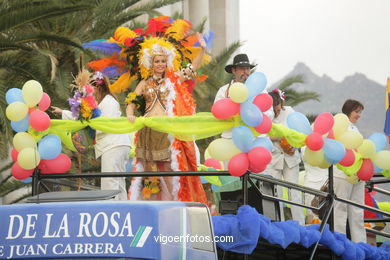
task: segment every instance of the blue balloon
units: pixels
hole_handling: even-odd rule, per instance
[[[373,163],[374,167],[374,173],[380,173],[384,170],[380,168],[374,163]]]
[[[11,128],[16,132],[24,132],[28,130],[29,126],[29,121],[30,115],[26,115],[26,117],[19,121],[11,121]]]
[[[324,152],[324,156],[327,162],[331,164],[335,164],[342,160],[345,155],[346,151],[343,145],[339,142],[335,140],[327,138],[324,138],[324,144],[323,148]]]
[[[254,140],[255,141],[251,144],[250,149],[250,150],[256,147],[263,147],[272,152],[273,148],[273,145],[269,138],[265,137],[259,137]]]
[[[287,124],[289,128],[305,134],[308,135],[313,132],[312,131],[310,124],[306,116],[303,114],[299,112],[293,112],[287,116]]]
[[[261,111],[257,106],[250,102],[246,101],[240,105],[240,111],[241,117],[245,124],[246,124],[253,127],[257,126],[262,122],[263,116]]]
[[[248,89],[248,96],[249,98],[254,97],[261,93],[265,88],[267,84],[267,80],[263,72],[254,72],[248,77],[245,83]]]
[[[5,97],[6,95],[6,101],[9,105],[10,104],[17,101],[24,103],[25,103],[24,98],[23,100],[22,90],[17,88],[12,88],[7,91]]]
[[[31,183],[32,181],[32,177],[27,178],[22,180],[19,180],[24,183]]]
[[[250,150],[251,145],[253,141],[253,135],[251,131],[248,127],[244,126],[238,126],[234,128],[232,132],[232,136],[234,144],[242,151],[246,153],[247,152]]]
[[[380,151],[385,149],[387,142],[387,136],[382,133],[373,133],[368,139],[374,142],[374,143],[376,147],[376,152]]]
[[[61,153],[62,147],[60,138],[56,135],[50,134],[51,135],[47,135],[41,139],[38,143],[38,151],[40,155],[41,159],[43,159],[50,160],[55,158]]]

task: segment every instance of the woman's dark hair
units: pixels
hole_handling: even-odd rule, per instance
[[[283,108],[283,102],[281,101],[283,101],[280,96],[279,93],[273,92],[269,92],[268,94],[272,97],[273,101],[273,105],[274,107],[279,105],[280,103]]]
[[[348,116],[354,111],[359,109],[364,110],[364,107],[362,103],[356,100],[351,99],[347,99],[349,100],[346,100],[342,108],[342,112],[346,115]]]

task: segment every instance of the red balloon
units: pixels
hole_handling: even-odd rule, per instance
[[[319,115],[318,115],[314,122],[314,132],[321,134],[321,135],[324,134],[328,133],[332,128],[334,123],[334,118],[332,114],[328,112],[326,112]]]
[[[218,161],[212,158],[208,158],[210,159],[205,160],[204,165],[208,167],[211,167],[215,169],[221,169],[222,167],[221,168],[221,163]]]
[[[264,165],[264,166],[260,168],[256,168],[251,165],[249,165],[249,171],[253,173],[260,173],[264,171],[267,167],[267,165]]]
[[[38,104],[38,106],[39,110],[43,111],[47,110],[50,106],[51,102],[51,100],[48,94],[44,92],[43,93],[42,97]]]
[[[331,129],[328,134],[327,136],[328,137],[326,138],[335,139],[333,129]]]
[[[30,177],[34,171],[34,169],[28,170],[21,168],[19,164],[16,162],[15,162],[12,167],[11,170],[12,176],[17,179],[19,180],[23,180]]]
[[[240,109],[240,104],[238,103],[233,102],[230,98],[226,98],[219,100],[213,104],[211,111],[214,116],[219,119],[226,119],[239,113]]]
[[[37,109],[34,107],[30,107],[28,110],[29,115],[30,114]]]
[[[45,112],[38,110],[36,110],[32,112],[31,113],[29,121],[32,128],[38,131],[44,131],[49,128],[50,124],[50,118]]]
[[[38,167],[41,171],[42,174],[61,174],[66,172],[70,169],[71,165],[71,160],[66,154],[62,153],[60,155],[53,159],[49,160],[41,160],[41,162]]]
[[[231,175],[234,176],[240,177],[241,176],[247,172],[249,166],[249,162],[248,157],[246,153],[241,153],[236,155],[231,158],[228,164],[228,169]]]
[[[270,163],[272,159],[272,155],[270,151],[267,149],[263,147],[256,147],[252,149],[248,152],[249,165],[250,163],[251,168],[256,169],[261,169],[266,167],[266,165]]]
[[[253,128],[259,133],[262,134],[268,133],[271,130],[272,126],[272,122],[264,113],[263,115],[263,119],[261,123],[257,126]]]
[[[371,160],[372,159],[367,159],[365,158],[364,157],[363,162],[358,172],[357,171],[357,176],[360,180],[365,181],[367,181],[371,179],[374,174],[374,166]]]
[[[354,150],[348,149],[346,149],[346,153],[342,160],[340,161],[339,162],[340,165],[347,167],[352,166],[355,161],[355,155],[353,151]]]
[[[321,134],[314,132],[312,132],[312,133],[308,135],[305,141],[306,144],[308,148],[314,151],[318,151],[319,150],[323,147],[324,143],[324,140]]]
[[[14,147],[11,151],[11,157],[14,162],[17,162],[17,158],[19,153]]]
[[[273,104],[273,100],[271,96],[269,94],[265,93],[260,93],[262,94],[257,95],[253,101],[253,105],[254,104],[263,112],[264,112],[270,109]]]

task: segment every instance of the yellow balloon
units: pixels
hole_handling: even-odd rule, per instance
[[[13,145],[18,152],[19,152],[25,148],[36,148],[36,143],[34,139],[29,133],[24,132],[20,132],[16,134],[13,139]]]
[[[207,148],[204,153],[204,159],[206,160],[210,158],[212,158],[209,152],[208,148]],[[224,170],[224,165],[223,161],[219,161],[221,165],[221,170]]]
[[[376,147],[372,140],[366,139],[364,139],[362,144],[358,147],[357,151],[361,154],[363,158],[368,158],[372,159],[375,157],[376,153]],[[390,158],[390,157],[388,158],[389,160]]]
[[[14,121],[19,121],[26,117],[26,116],[28,113],[28,108],[25,103],[20,102],[16,101],[18,102],[13,102],[7,106],[6,111],[6,115],[9,120]]]
[[[227,161],[235,155],[242,152],[236,147],[231,139],[220,138],[213,141],[209,144],[208,151],[211,157],[219,161]]]
[[[356,149],[363,144],[363,137],[359,132],[355,131],[346,131],[338,138],[338,142],[339,141],[343,144],[346,149]]]
[[[304,160],[309,164],[313,166],[319,166],[322,162],[324,159],[324,153],[322,149],[321,149],[317,151],[310,150],[309,148],[306,148],[304,152]]]
[[[22,92],[23,98],[25,101],[28,107],[33,107],[38,104],[42,97],[43,91],[41,84],[37,81],[33,80],[29,80],[23,85]]]
[[[233,83],[229,88],[229,96],[233,101],[237,103],[241,103],[245,101],[248,97],[248,89],[243,83],[237,82],[235,83]]]
[[[390,169],[390,151],[384,150],[377,152],[373,159],[373,162],[380,168],[384,170],[386,170]]]
[[[357,184],[359,181],[359,179],[356,174],[351,174],[353,175],[346,175],[346,179],[349,183],[353,184]]]
[[[25,148],[19,152],[17,159],[18,163],[19,164],[21,168],[28,170],[35,169],[33,168],[37,167],[40,162],[40,155],[36,148],[27,147],[29,148]]]
[[[318,167],[323,168],[321,169],[326,169],[330,167],[332,165],[329,163],[324,159],[323,160]]]
[[[343,133],[347,131],[350,124],[350,122],[348,118],[345,114],[341,113],[334,115],[334,119],[333,132],[336,140],[337,139],[338,139]]]

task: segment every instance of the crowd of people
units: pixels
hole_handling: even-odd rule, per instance
[[[206,42],[201,34],[197,33],[194,39],[198,44],[196,54],[190,58],[180,55],[186,51],[180,50],[166,38],[153,37],[143,41],[129,59],[138,70],[129,74],[129,78],[135,74],[141,75],[135,89],[128,94],[126,101],[126,116],[130,124],[136,123],[138,117],[161,117],[195,115],[195,108],[192,94],[193,86],[187,82],[193,82],[206,54]],[[194,141],[181,141],[166,133],[156,131],[148,127],[144,127],[137,132],[134,145],[127,134],[110,134],[97,131],[95,148],[96,158],[101,157],[101,172],[125,172],[125,165],[129,157],[131,146],[135,145],[135,152],[133,169],[139,171],[196,171],[199,161],[199,153]],[[138,177],[131,180],[130,188],[126,189],[126,183],[124,177],[102,178],[101,189],[120,190],[117,200],[169,200],[194,201],[209,204],[200,177],[186,177]],[[273,144],[272,159],[264,173],[276,178],[299,184],[300,165],[303,152],[290,146],[284,138],[270,138]],[[110,80],[99,71],[95,71],[90,77],[101,114],[105,117],[116,118],[122,115],[119,102],[112,90],[118,88],[117,84],[112,88]],[[366,238],[363,220],[363,210],[338,202],[334,206],[335,220],[335,230],[345,234],[348,222],[352,240],[356,242],[365,242]],[[225,67],[225,71],[232,75],[232,81],[218,89],[214,102],[229,97],[229,87],[236,82],[244,83],[256,65],[251,64],[246,54],[239,54],[234,57],[233,62]],[[335,169],[334,180],[334,189],[337,196],[362,204],[364,203],[364,181],[357,181],[352,184],[341,170]],[[287,125],[287,116],[295,110],[291,107],[285,105],[286,97],[282,91],[276,89],[268,93],[273,99],[273,107],[264,113],[276,124]],[[304,162],[305,174],[305,186],[318,189],[327,181],[327,170],[311,166]],[[355,125],[365,107],[357,100],[347,100],[341,110],[350,119],[350,130],[358,131]],[[315,215],[309,210],[305,211],[299,206],[290,206],[292,218],[302,225],[311,223]],[[224,194],[238,196],[241,192],[241,180],[236,177],[226,177],[229,188],[223,187],[219,190],[222,198]],[[298,203],[304,201],[308,204],[314,198],[307,194],[304,200],[301,192],[296,189],[287,193],[291,201]],[[52,111],[66,119],[74,120],[71,111],[52,106]],[[232,130],[222,132],[222,138],[232,139]],[[280,203],[281,220],[285,219],[284,203]],[[283,197],[282,187],[278,186],[276,196]]]

